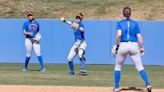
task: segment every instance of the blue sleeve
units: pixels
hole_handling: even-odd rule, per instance
[[[136,29],[136,34],[141,33],[140,30],[138,23],[136,23],[136,26],[135,31]]]
[[[40,26],[38,22],[38,25],[37,32],[41,31],[40,30]]]
[[[84,26],[81,22],[79,26],[80,27],[84,28]]]
[[[118,22],[117,25],[117,30],[122,30],[121,27],[120,22]]]

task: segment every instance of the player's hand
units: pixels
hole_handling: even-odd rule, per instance
[[[119,43],[118,45],[114,45],[112,49],[112,52],[113,56],[116,56],[117,53],[119,48]]]
[[[118,46],[114,45],[111,51],[114,57],[116,54],[116,47]]]
[[[63,18],[60,18],[61,23],[62,22],[65,22],[65,18],[61,17]]]
[[[141,56],[145,55],[144,54],[144,47],[141,47],[140,50]]]
[[[35,35],[34,39],[37,41],[40,41],[42,37],[40,33],[39,32]]]

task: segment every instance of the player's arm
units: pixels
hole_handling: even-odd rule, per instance
[[[70,25],[72,24],[72,21],[65,20],[65,18],[60,18],[60,21]]]
[[[84,31],[84,28],[83,27],[79,27],[78,30],[80,31]]]
[[[72,21],[65,20],[64,22],[67,24],[71,25],[72,23]]]
[[[112,53],[114,57],[117,53],[119,46],[120,40],[122,35],[122,31],[120,30],[117,31],[116,42],[114,46],[113,45],[112,52]]]
[[[143,45],[143,41],[142,36],[139,32],[137,35],[137,37],[139,42],[140,48],[141,48],[145,47]]]
[[[71,25],[72,23],[72,21],[65,20],[65,18],[62,18],[59,20],[67,24]]]
[[[32,36],[32,34],[33,33],[29,32],[26,31],[27,27],[25,22],[22,29],[24,31],[22,31],[24,35],[27,35]]]
[[[38,22],[38,25],[37,32],[41,31],[40,30],[40,26]]]
[[[143,41],[141,33],[138,33],[137,36],[139,42],[140,48],[140,52],[143,53],[144,53],[144,48]]]
[[[122,31],[119,29],[117,32],[116,41],[115,45],[117,46],[119,43],[122,35]]]
[[[116,42],[112,49],[112,54],[115,56],[117,53],[119,46],[120,41],[122,34],[121,26],[120,25],[118,21],[117,25],[117,29]]]
[[[116,42],[115,44],[116,46],[119,45],[122,34],[122,29],[119,21],[117,24],[117,29]]]
[[[83,32],[84,30],[84,25],[80,25],[78,28],[79,31]]]
[[[144,53],[144,48],[143,41],[140,29],[138,23],[136,25],[136,34],[140,47],[140,51],[142,56]]]
[[[25,35],[27,35],[32,36],[32,32],[27,32],[24,28],[23,33]]]
[[[76,23],[68,20],[66,20],[63,18],[62,18],[59,20],[69,25],[71,25],[71,27],[75,30],[84,31],[84,27],[82,26],[79,27],[79,24]]]

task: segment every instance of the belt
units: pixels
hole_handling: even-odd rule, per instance
[[[136,41],[120,41],[123,42],[138,42]]]

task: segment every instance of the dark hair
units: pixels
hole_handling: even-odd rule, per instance
[[[76,19],[78,19],[82,20],[83,19],[83,15],[84,14],[80,13],[76,16]]]
[[[129,9],[131,12],[131,8],[130,7],[126,7],[123,9],[123,13],[126,9]]]
[[[128,18],[129,19],[131,15],[131,8],[130,7],[126,7],[123,9],[123,13],[124,17]],[[129,12],[126,12],[127,9]]]
[[[81,14],[80,12],[79,15],[83,16],[82,12]]]
[[[33,13],[32,12],[28,12],[27,15],[27,17],[32,16],[33,16]]]

